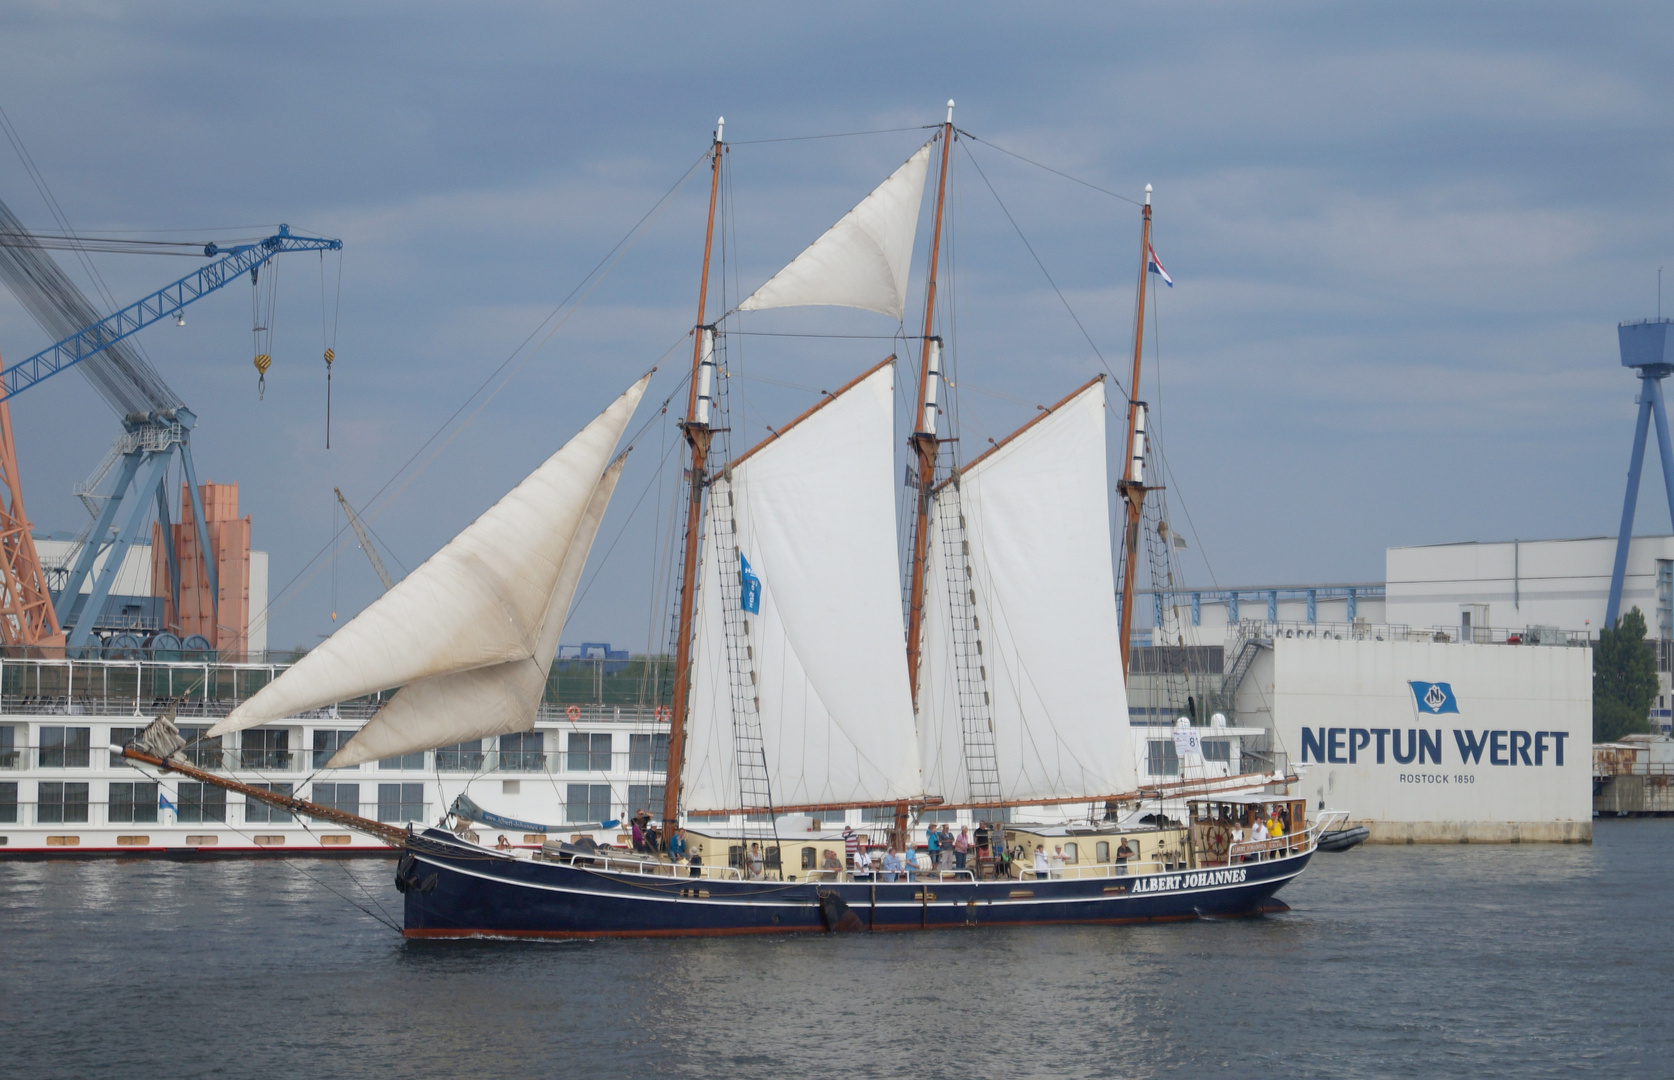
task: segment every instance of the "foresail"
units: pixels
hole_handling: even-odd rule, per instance
[[[932,142],[925,144],[876,189],[789,264],[739,305],[740,311],[799,306],[845,306],[874,311],[899,319],[903,316],[913,245]]]
[[[1122,671],[1111,555],[1104,418],[1103,381],[1088,386],[961,473],[958,484],[943,486],[934,505],[927,570],[925,637],[919,687],[919,733],[928,793],[953,804],[981,801],[972,781],[960,708],[955,633],[972,634],[979,643],[967,675],[987,698],[1001,798],[1008,801],[1117,794],[1137,787]],[[963,591],[974,604],[975,625],[955,628],[950,589]],[[945,524],[962,512],[968,556]]]
[[[327,768],[340,768],[492,736],[532,729],[558,643],[584,567],[627,457],[626,451],[613,462],[596,485],[581,524],[567,552],[555,592],[551,599],[534,656],[424,680],[403,687],[327,762]]]
[[[840,392],[772,440],[738,461],[712,485],[700,581],[682,808],[691,811],[755,806],[741,792],[734,714],[735,694],[755,699],[767,776],[774,806],[897,801],[917,797],[921,786],[900,615],[894,485],[893,365],[886,363]],[[738,611],[738,555],[744,556],[760,582],[759,610]],[[732,604],[744,635],[728,654],[726,604]],[[722,589],[724,574],[733,575],[733,585]]]
[[[231,732],[337,702],[439,676],[535,657],[567,554],[603,472],[650,378],[640,379],[539,468],[432,557],[213,728],[212,734]]]

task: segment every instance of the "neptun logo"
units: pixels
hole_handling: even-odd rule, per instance
[[[1321,727],[1301,729],[1301,761],[1335,764],[1387,764],[1392,756],[1394,764],[1444,764],[1444,729],[1406,728]],[[1526,766],[1564,766],[1564,745],[1570,732],[1554,731],[1452,729],[1459,765]],[[1459,702],[1450,683],[1412,680],[1408,684],[1420,719],[1449,713],[1460,714]]]
[[[1433,715],[1447,713],[1459,713],[1458,703],[1450,683],[1438,682],[1408,681],[1420,714]]]

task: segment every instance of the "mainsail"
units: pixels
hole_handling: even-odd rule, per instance
[[[877,188],[803,252],[739,305],[740,311],[799,306],[843,306],[875,311],[899,320],[903,316],[913,244],[932,141],[925,144]]]
[[[570,546],[533,656],[427,679],[406,685],[326,763],[328,768],[339,768],[474,739],[532,729],[554,655],[586,561],[626,459],[626,451],[614,461],[597,484],[576,535]]]
[[[988,800],[997,793],[980,791],[970,776],[961,714],[955,634],[974,634],[979,646],[969,659],[994,728],[992,759],[999,768],[998,796],[1007,801],[1106,795],[1132,791],[1137,787],[1115,609],[1107,487],[1103,384],[1101,379],[1082,389],[968,466],[938,491],[933,512],[927,576],[925,641],[919,688],[919,737],[927,791],[954,805]],[[955,628],[950,589],[965,595],[973,625]],[[963,514],[963,540],[952,525]]]
[[[212,728],[211,735],[235,731],[343,700],[446,675],[538,657],[572,544],[577,538],[611,456],[650,378],[647,374],[540,467],[432,557],[284,673]]]
[[[886,361],[732,464],[712,485],[693,647],[693,676],[682,804],[691,811],[752,807],[741,785],[735,698],[746,695],[760,718],[761,746],[741,751],[761,760],[775,806],[886,803],[916,798],[922,788],[908,679],[903,665],[894,496],[893,363]],[[740,609],[741,556],[760,580],[757,611]]]

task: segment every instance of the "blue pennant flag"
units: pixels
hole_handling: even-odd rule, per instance
[[[759,614],[761,590],[760,579],[752,570],[747,559],[740,552],[741,576],[741,606],[743,611],[754,614]]]
[[[159,788],[159,809],[164,809],[173,811],[178,815],[178,809]]]
[[[1437,682],[1409,681],[1420,715],[1433,715],[1445,713],[1459,713],[1458,703],[1450,684],[1446,682]]]

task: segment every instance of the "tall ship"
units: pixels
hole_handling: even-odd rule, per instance
[[[760,288],[711,321],[710,265],[726,149],[719,124],[712,143],[709,215],[681,430],[687,447],[671,701],[657,838],[635,821],[626,850],[590,832],[519,820],[455,798],[435,826],[370,821],[356,811],[238,781],[191,764],[192,748],[378,693],[378,709],[319,766],[330,771],[517,737],[534,727],[565,618],[627,454],[617,450],[652,375],[643,376],[500,502],[350,622],[191,741],[167,714],[116,750],[132,765],[214,787],[399,848],[406,935],[422,937],[720,934],[1047,923],[1106,923],[1260,914],[1306,865],[1331,814],[1286,793],[1291,776],[1218,769],[1166,783],[1141,781],[1125,686],[1138,532],[1148,491],[1145,406],[1124,390],[1120,481],[1108,475],[1107,379],[1091,379],[975,458],[962,460],[946,406],[954,386],[936,304],[949,163],[958,134],[949,116],[892,175]],[[859,365],[851,380],[741,453],[728,452],[727,338],[744,312],[775,308],[850,306],[904,321],[915,235],[933,158],[936,182],[921,333],[899,354]],[[1152,215],[1148,195],[1143,209],[1132,381],[1139,384]],[[905,499],[898,479],[896,400],[911,387]],[[1196,729],[1186,721],[1174,742],[1198,760]],[[1118,494],[1123,534],[1112,536],[1111,492]]]

